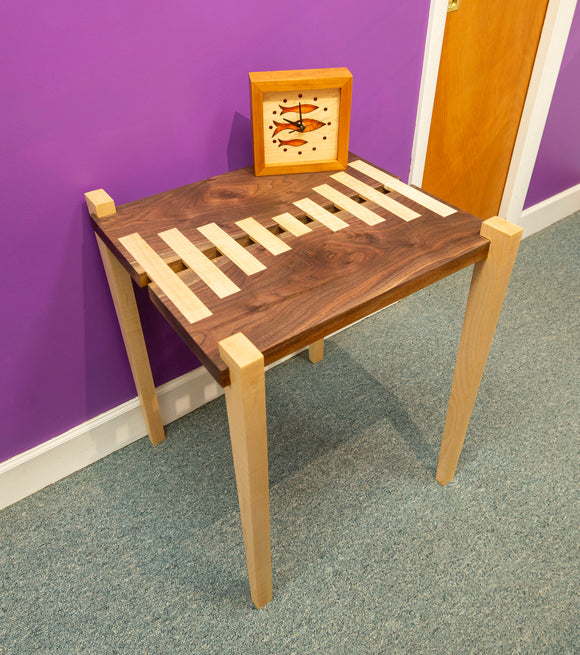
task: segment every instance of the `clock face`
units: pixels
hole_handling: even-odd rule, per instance
[[[338,155],[338,137],[340,98],[341,88],[265,92],[263,96],[264,140],[264,156],[266,165],[274,165],[298,162],[313,162],[336,159]]]

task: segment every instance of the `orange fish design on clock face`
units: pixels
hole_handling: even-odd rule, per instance
[[[285,146],[299,147],[307,143],[307,141],[302,139],[296,139],[286,140],[278,139],[279,143],[278,147]]]
[[[301,104],[290,107],[286,107],[279,105],[281,111],[281,115],[289,112],[299,113],[301,111],[302,114],[309,113],[319,108],[318,106],[310,104],[303,104],[299,103]]]
[[[276,127],[273,135],[276,136],[280,132],[285,130],[289,130],[292,132],[308,132],[313,131],[319,129],[325,125],[325,123],[321,121],[314,119],[303,119],[302,123],[303,125],[303,129],[300,129],[299,125],[292,123],[280,123],[274,120],[273,122]]]

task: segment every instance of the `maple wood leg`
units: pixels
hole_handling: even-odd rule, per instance
[[[100,238],[96,235],[98,245],[116,312],[129,361],[151,443],[155,445],[165,439],[165,435],[146,348],[131,278],[129,274]],[[100,217],[110,215],[116,212],[113,200],[102,189],[85,194],[89,213]]]
[[[250,586],[252,600],[258,609],[272,600],[272,584],[270,538],[268,471],[264,362],[263,354],[240,332],[219,342],[220,355],[229,367],[231,384],[225,390],[230,433]]]
[[[321,339],[309,345],[309,359],[311,363],[316,363],[322,360],[324,355],[324,339]]]
[[[134,380],[144,417],[150,441],[154,445],[165,439],[165,434],[145,343],[131,279],[129,274],[118,261],[97,235],[98,243],[106,274]]]
[[[481,380],[522,234],[522,228],[498,217],[494,217],[483,222],[480,234],[490,240],[490,250],[487,258],[476,263],[474,267],[452,385],[436,476],[437,480],[444,485],[451,481],[454,475]]]

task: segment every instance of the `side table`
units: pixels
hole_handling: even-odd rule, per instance
[[[102,188],[85,194],[149,434],[154,445],[165,438],[132,284],[147,286],[152,301],[221,386],[225,388],[228,416],[252,601],[259,608],[272,599],[265,388],[264,366],[309,345],[310,361],[321,360],[325,336],[471,264],[475,263],[435,479],[446,485],[454,475],[523,229],[497,217],[483,221],[405,183],[373,164],[351,154],[346,172],[254,177],[252,168],[242,169],[119,206]]]

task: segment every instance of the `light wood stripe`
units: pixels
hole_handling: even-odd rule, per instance
[[[397,180],[391,184],[390,189],[399,193],[409,198],[419,204],[444,217],[448,216],[456,212],[456,210],[424,193],[406,184],[399,180]]]
[[[376,204],[406,221],[410,221],[420,216],[420,214],[391,198],[388,194],[384,194],[354,177],[342,171],[331,176],[331,177],[357,193],[363,198]]]
[[[397,178],[390,175],[360,160],[356,160],[347,164],[357,170],[387,186],[392,182],[397,180]]]
[[[162,259],[154,250],[137,232],[119,239],[119,241],[124,247],[143,268],[148,276],[162,291],[190,323],[193,323],[207,317],[213,313],[205,306],[180,278]]]
[[[290,246],[271,232],[261,224],[253,218],[251,217],[236,222],[236,225],[246,232],[254,241],[258,243],[266,249],[273,255],[277,255],[291,250]]]
[[[200,278],[219,298],[223,298],[240,291],[239,287],[233,282],[207,257],[188,239],[176,228],[168,230],[158,234],[173,250],[183,261],[186,265],[196,273]]]
[[[289,213],[286,213],[276,216],[272,219],[280,225],[284,229],[294,236],[301,236],[310,232],[312,229]]]
[[[347,223],[308,198],[304,198],[293,203],[295,205],[311,218],[319,222],[330,229],[334,232],[349,226]]]
[[[381,183],[387,188],[407,197],[415,202],[444,217],[448,216],[456,212],[456,210],[441,202],[391,176],[360,160],[357,160],[349,163],[350,166]]]
[[[198,228],[201,234],[214,244],[219,252],[227,257],[243,271],[248,275],[254,274],[266,269],[266,266],[263,264],[215,223],[211,223]]]
[[[332,202],[337,208],[347,211],[361,220],[371,227],[386,220],[369,209],[335,189],[329,185],[324,184],[313,188],[313,190]]]

